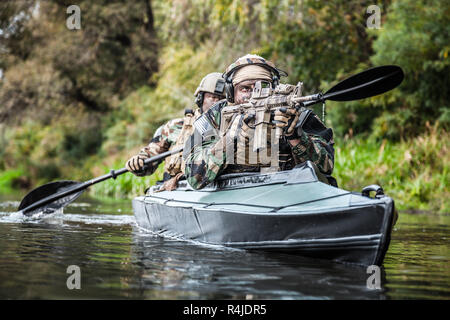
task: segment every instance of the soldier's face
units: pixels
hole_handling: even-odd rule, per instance
[[[214,104],[220,100],[222,98],[218,95],[205,92],[204,95],[202,107],[202,111],[205,112]]]
[[[234,99],[236,104],[241,104],[247,102],[248,102],[251,97],[253,90],[254,87],[257,80],[245,80],[247,81],[243,81],[235,86],[234,95]]]

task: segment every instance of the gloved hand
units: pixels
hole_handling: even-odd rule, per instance
[[[137,155],[132,157],[127,161],[125,166],[127,170],[137,176],[145,176],[146,171],[150,165],[146,165],[144,162],[147,158],[141,155]]]
[[[297,130],[295,128],[299,118],[299,113],[296,109],[292,108],[285,108],[283,107],[274,112],[274,122],[277,128],[283,129],[285,135],[288,140],[298,138]]]

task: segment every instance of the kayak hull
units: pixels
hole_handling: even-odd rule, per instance
[[[307,164],[301,168],[297,168],[288,173],[274,173],[265,179],[263,175],[229,178],[221,185],[200,191],[189,190],[188,186],[175,191],[155,192],[151,190],[144,196],[135,198],[132,203],[137,223],[140,228],[161,236],[244,249],[285,252],[314,257],[364,265],[381,265],[389,245],[394,216],[394,202],[390,197],[382,196],[371,198],[332,187],[319,181],[311,164]],[[298,176],[305,178],[298,183]]]

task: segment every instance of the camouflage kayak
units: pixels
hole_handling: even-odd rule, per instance
[[[364,265],[381,265],[389,245],[392,227],[396,219],[394,201],[383,193],[381,188],[374,185],[364,188],[362,193],[351,192],[331,186],[323,182],[312,163],[308,162],[292,170],[264,174],[252,173],[225,175],[212,185],[200,190],[192,190],[185,181],[180,181],[179,186],[175,191],[166,191],[158,192],[154,186],[145,195],[133,199],[133,208],[137,223],[140,228],[161,236],[244,249],[287,252],[302,255]],[[374,198],[370,197],[369,191],[377,192]]]

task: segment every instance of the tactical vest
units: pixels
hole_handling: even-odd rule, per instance
[[[278,171],[290,170],[296,165],[290,146],[284,138],[278,140],[275,136],[275,126],[270,122],[270,118],[266,119],[264,118],[252,117],[247,123],[239,120],[240,113],[228,114],[221,119],[221,132],[237,132],[231,136],[234,136],[243,130],[247,132],[247,137],[238,134],[235,144],[236,150],[234,154],[234,159],[229,159],[227,153],[227,166],[224,173],[233,173],[245,171],[257,171],[261,170]],[[313,114],[310,110],[304,109],[300,114],[298,127],[301,129]],[[257,130],[257,126],[263,122],[266,124],[266,128],[262,131],[262,135],[257,145],[255,143],[258,139],[258,134],[261,134],[261,130]],[[315,123],[311,126],[316,129],[317,127],[326,129],[322,122]],[[266,139],[264,142],[262,138]]]
[[[222,174],[245,172],[262,172],[281,171],[293,169],[297,165],[294,158],[291,147],[285,139],[280,139],[278,145],[275,145],[272,137],[275,131],[272,125],[268,126],[271,130],[267,130],[267,147],[263,150],[254,151],[250,140],[239,135],[236,142],[236,152],[233,164],[228,164]],[[302,130],[310,134],[314,134],[323,138],[327,143],[325,148],[334,163],[333,133],[332,129],[326,127],[322,121],[310,110],[305,109],[301,113],[298,121],[297,130]],[[244,126],[247,124],[235,122],[237,115],[229,119],[228,127],[224,130],[234,130],[238,132],[240,126]],[[337,182],[331,175],[325,176],[329,184],[337,187]],[[255,120],[251,119],[248,124],[250,128],[255,127]],[[250,129],[248,135],[249,137],[253,137],[256,129]],[[273,145],[277,150],[272,149]]]
[[[170,150],[180,147],[184,146],[186,140],[193,134],[194,130],[193,122],[201,115],[197,108],[194,113],[191,109],[186,109],[184,118],[183,119],[183,126],[177,139],[175,144],[170,147]],[[181,152],[171,156],[165,160],[165,165],[164,170],[168,173],[173,177],[180,173],[184,173],[185,167],[185,163],[182,156],[184,154]]]

